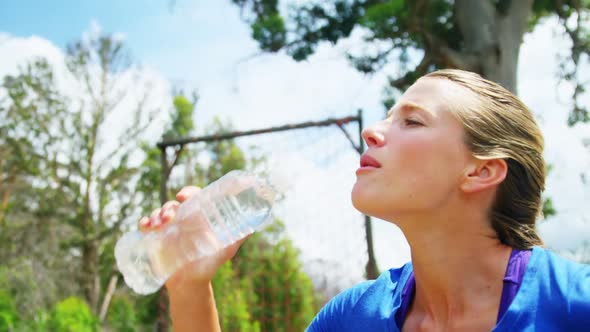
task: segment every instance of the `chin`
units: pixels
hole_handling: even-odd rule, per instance
[[[351,200],[354,207],[358,210],[362,212],[364,212],[361,210],[365,200],[366,195],[365,195],[357,182],[353,187],[351,193]]]
[[[355,185],[352,190],[351,195],[351,200],[354,207],[356,209],[360,212],[367,215],[374,216],[374,211],[376,207],[376,203],[379,201],[371,198],[371,195],[361,189],[359,186]]]
[[[399,212],[391,203],[385,204],[381,195],[365,190],[356,183],[351,192],[351,200],[355,209],[364,214],[370,216],[391,222],[392,216]]]

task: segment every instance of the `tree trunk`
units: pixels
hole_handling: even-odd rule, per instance
[[[455,16],[464,41],[464,53],[477,60],[472,69],[486,78],[498,83],[512,92],[517,94],[517,72],[519,52],[531,13],[533,0],[501,0],[497,5],[490,1],[456,0],[455,5]]]
[[[83,288],[85,297],[93,311],[96,313],[99,299],[100,285],[97,279],[98,275],[97,267],[98,261],[98,255],[96,243],[95,241],[86,241],[83,246],[82,261],[83,259]]]

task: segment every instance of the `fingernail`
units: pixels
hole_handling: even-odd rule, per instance
[[[150,219],[154,219],[158,217],[161,214],[162,210],[163,209],[159,208],[155,210],[154,210],[150,216]]]
[[[149,218],[145,217],[141,218],[139,222],[140,226],[146,227],[149,223]]]
[[[162,218],[162,219],[166,219],[170,220],[171,219],[174,217],[174,212],[171,210],[167,210],[163,213]]]

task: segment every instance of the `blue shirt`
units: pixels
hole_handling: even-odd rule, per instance
[[[558,256],[545,249],[534,247],[520,287],[506,312],[492,331],[590,331],[590,266],[574,263]],[[400,268],[389,270],[381,274],[377,280],[363,282],[339,294],[326,304],[308,327],[307,332],[339,332],[378,331],[389,332],[400,331],[395,321],[395,315],[401,305],[401,293],[412,271],[412,265],[409,263]]]

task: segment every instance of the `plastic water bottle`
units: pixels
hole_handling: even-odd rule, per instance
[[[157,291],[176,270],[184,265],[201,257],[213,254],[259,229],[269,220],[273,205],[283,194],[265,177],[242,171],[231,171],[205,188],[201,192],[180,205],[173,222],[163,225],[162,229],[145,233],[135,231],[124,234],[118,241],[115,248],[115,255],[119,271],[123,274],[125,281],[137,294],[149,294]]]

